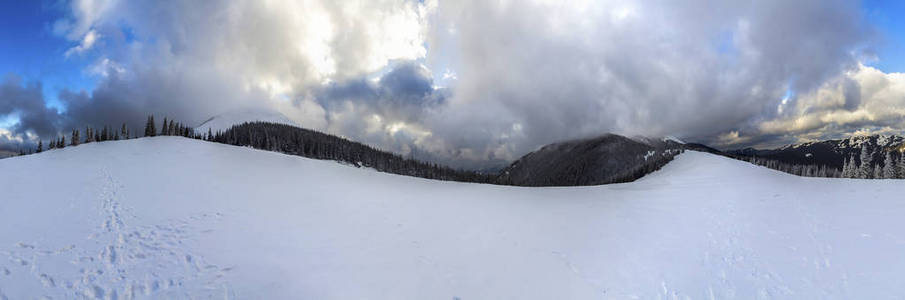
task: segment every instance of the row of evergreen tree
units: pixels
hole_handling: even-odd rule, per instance
[[[859,158],[856,162],[855,156],[850,156],[849,159],[844,161],[841,173],[841,177],[848,178],[873,179],[905,179],[905,153],[900,153],[896,156],[893,151],[887,151],[884,159],[882,163],[873,161],[874,155],[868,151],[867,147],[862,144],[861,153]]]
[[[179,122],[175,122],[172,118],[168,121],[165,116],[159,131],[157,129],[156,123],[153,115],[149,115],[146,121],[144,136],[148,137],[159,136],[181,136],[191,138],[202,139],[202,135],[197,135],[192,127],[186,126]]]
[[[749,157],[735,156],[734,158],[747,161],[754,164],[777,170],[795,175],[809,177],[851,178],[866,179],[905,179],[905,153],[893,151],[885,151],[885,159],[881,162],[873,160],[874,155],[868,150],[867,145],[862,145],[861,149],[861,153],[857,158],[853,155],[843,161],[843,166],[841,170],[837,168],[823,165],[817,165],[809,164],[807,165],[786,163],[778,160],[755,157]]]
[[[835,168],[823,165],[807,164],[808,165],[798,164],[793,164],[787,163],[777,160],[758,157],[735,157],[738,159],[746,161],[756,165],[762,166],[783,172],[795,175],[807,177],[823,177],[836,178],[841,177],[841,172]]]
[[[46,143],[40,139],[35,149],[26,152],[25,150],[20,151],[20,155],[32,153],[39,153],[44,151],[95,142],[122,140],[140,137],[133,134],[124,122],[119,130],[109,126],[103,126],[100,130],[90,127],[86,127],[84,131],[84,138],[81,131],[77,129],[73,129],[69,137],[67,146],[67,139],[66,135],[62,135],[58,138],[50,140]],[[165,118],[158,132],[157,126],[153,115],[149,115],[146,123],[144,136],[180,136],[200,139],[204,137],[194,134],[194,129],[174,120]]]
[[[362,167],[372,168],[382,172],[432,179],[484,183],[496,183],[496,176],[472,171],[463,171],[440,165],[403,157],[397,154],[379,150],[367,145],[332,135],[288,125],[265,122],[252,122],[233,126],[227,130],[214,133],[209,132],[203,139],[219,143],[240,146],[247,146],[253,148],[318,159],[334,160]]]
[[[72,130],[69,140],[68,146],[76,146],[80,144],[105,141],[128,139],[133,138],[130,133],[125,123],[123,123],[121,129],[118,131],[109,126],[105,126],[100,130],[95,129],[87,126],[84,132],[84,140],[82,137],[82,132],[77,129]],[[61,135],[59,138],[48,141],[46,150],[50,150],[58,148],[65,148],[67,145],[67,139],[65,135]],[[39,141],[34,153],[38,153],[45,151],[43,141]]]

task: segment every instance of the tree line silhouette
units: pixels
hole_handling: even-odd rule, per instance
[[[874,160],[874,153],[870,151],[866,145],[862,145],[860,155],[852,155],[843,160],[843,165],[841,169],[824,165],[788,163],[773,159],[768,159],[754,156],[730,155],[726,156],[790,174],[807,177],[849,178],[862,179],[905,179],[905,153],[890,150],[879,152],[884,159],[880,161]]]
[[[437,164],[406,158],[396,154],[376,149],[367,145],[332,135],[316,131],[283,124],[264,122],[250,122],[232,126],[227,130],[213,133],[209,131],[205,139],[219,143],[240,146],[247,146],[258,149],[271,151],[317,159],[334,160],[354,165],[360,167],[368,167],[382,172],[431,179],[483,183],[495,183],[496,179],[495,175],[455,169]]]
[[[45,144],[43,140],[39,140],[37,145],[34,149],[28,150],[20,150],[20,155],[24,155],[34,153],[39,153],[44,151],[95,142],[113,141],[130,139],[142,137],[133,133],[124,122],[118,131],[114,127],[106,125],[99,130],[92,127],[86,127],[84,131],[77,129],[73,129],[69,136],[68,145],[66,134],[50,140]],[[145,127],[144,136],[181,136],[191,138],[202,139],[203,136],[194,134],[194,129],[174,120],[165,118],[161,125],[160,131],[158,131],[153,115],[149,115]]]

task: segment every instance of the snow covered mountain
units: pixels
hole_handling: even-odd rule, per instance
[[[854,156],[860,156],[862,146],[867,148],[868,152],[873,156],[874,162],[882,161],[887,151],[905,151],[905,137],[891,135],[873,135],[871,136],[854,136],[846,139],[832,140],[789,145],[775,149],[761,150],[750,148],[728,151],[730,154],[745,156],[755,156],[763,158],[776,160],[786,163],[804,165],[824,165],[838,169],[842,168],[844,159]]]
[[[243,124],[241,123],[258,121],[297,126],[299,125],[281,113],[274,111],[250,109],[231,111],[211,117],[195,127],[195,132],[202,135],[207,134],[209,130],[214,133],[218,131],[223,131],[234,125]]]
[[[95,143],[0,160],[0,299],[147,298],[386,299],[702,299],[755,298],[794,299],[877,299],[903,297],[905,270],[905,209],[900,199],[905,190],[902,181],[802,178],[707,153],[685,152],[658,171],[632,183],[589,187],[531,188],[435,181],[375,172],[331,162],[175,137],[159,137]]]

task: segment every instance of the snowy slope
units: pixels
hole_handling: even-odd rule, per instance
[[[232,126],[248,122],[259,121],[298,126],[295,122],[279,112],[265,110],[251,109],[245,109],[241,110],[236,110],[217,115],[206,120],[194,128],[197,134],[207,134],[209,129],[214,133],[228,129]]]
[[[633,183],[581,188],[524,188],[430,181],[352,168],[340,164],[173,137],[160,137],[83,145],[0,161],[0,298],[16,299],[41,297],[157,298],[372,299],[643,299],[670,298],[887,299],[905,297],[905,202],[901,201],[905,186],[901,181],[800,178],[713,155],[693,152],[683,154],[659,171]]]

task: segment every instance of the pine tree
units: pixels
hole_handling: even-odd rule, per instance
[[[128,139],[128,133],[127,128],[125,123],[123,123],[121,127],[121,132],[120,130],[119,136],[123,139]]]
[[[76,129],[74,129],[72,133],[72,135],[70,145],[72,146],[76,146],[79,144],[80,140],[80,134],[78,130]]]
[[[880,165],[878,164],[873,168],[872,177],[870,178],[877,179],[882,179],[883,177],[883,171]]]
[[[905,152],[901,152],[903,153],[900,153],[900,157],[897,164],[897,178],[901,179],[905,179]]]
[[[841,174],[842,178],[848,178],[849,176],[850,171],[850,167],[847,159],[843,159],[843,166]]]
[[[855,175],[857,166],[855,165],[854,156],[849,156],[848,160],[844,160],[844,164],[842,173],[842,177],[845,178],[854,178],[857,176]]]
[[[854,155],[850,155],[847,163],[848,169],[846,175],[845,173],[845,178],[855,178],[857,177],[856,172],[857,174],[857,165],[855,160]]]
[[[41,153],[43,150],[43,145],[42,141],[39,140],[39,142],[37,146],[36,153]]]
[[[858,178],[865,179],[869,179],[872,175],[873,168],[871,167],[872,163],[872,158],[870,154],[867,149],[866,144],[862,144],[860,159],[860,165],[859,169]]]
[[[163,121],[161,130],[159,135],[164,136],[166,136],[168,131],[168,124],[166,116]]]
[[[145,136],[148,137],[152,137],[157,135],[156,123],[152,114],[148,118],[146,125],[145,132]]]
[[[882,175],[883,176],[882,178],[888,179],[892,179],[896,178],[896,175],[895,164],[893,160],[891,151],[886,153],[886,157],[885,157]]]

